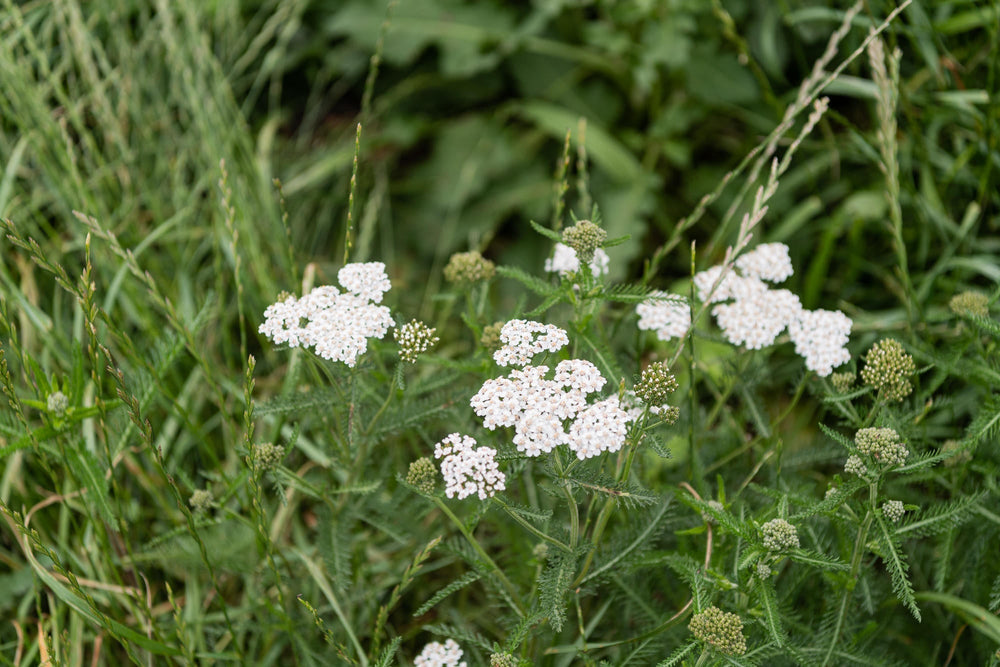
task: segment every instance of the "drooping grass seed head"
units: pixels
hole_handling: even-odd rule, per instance
[[[694,636],[720,652],[729,655],[743,655],[747,649],[743,629],[742,619],[736,614],[725,612],[713,605],[692,617],[688,627]]]
[[[399,355],[402,361],[409,363],[415,363],[419,355],[433,347],[441,339],[435,335],[436,329],[428,326],[421,321],[414,320],[395,329],[393,335],[399,346]]]
[[[912,356],[907,353],[899,342],[891,338],[877,341],[866,355],[866,364],[861,373],[862,381],[878,390],[881,397],[890,402],[900,402],[913,391],[910,378],[915,372],[915,364]]]
[[[800,543],[795,526],[783,519],[773,519],[762,525],[761,530],[764,547],[772,552],[780,552],[799,547]]]
[[[596,251],[605,241],[607,237],[606,231],[589,220],[582,220],[563,231],[563,242],[575,251],[580,262],[588,263],[592,261]]]
[[[949,302],[949,307],[952,312],[957,315],[968,315],[985,317],[989,315],[988,304],[989,298],[984,294],[974,291],[967,291],[954,295]]]
[[[457,286],[467,286],[491,280],[495,274],[495,264],[491,261],[486,259],[477,251],[453,253],[443,271],[446,281]]]
[[[425,493],[430,495],[434,493],[436,489],[437,479],[437,470],[432,460],[428,457],[422,457],[410,463],[406,479],[407,483]]]

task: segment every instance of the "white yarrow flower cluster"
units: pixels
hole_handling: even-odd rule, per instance
[[[711,311],[724,336],[730,343],[752,349],[761,349],[772,344],[786,328],[797,352],[804,358],[807,368],[824,377],[830,375],[834,368],[850,360],[846,346],[853,321],[840,311],[804,310],[798,297],[788,290],[771,288],[767,283],[782,282],[794,273],[787,246],[781,243],[769,243],[760,245],[736,260],[734,269],[723,275],[723,266],[712,267],[695,275],[693,281],[700,300],[716,304]]]
[[[419,655],[414,660],[415,667],[467,667],[467,663],[461,660],[463,652],[459,645],[453,639],[447,639],[444,644],[437,642],[432,642],[426,645]]]
[[[377,305],[391,286],[382,262],[346,264],[338,273],[338,280],[347,291],[342,293],[334,286],[318,286],[300,299],[291,296],[268,307],[265,311],[265,321],[258,330],[277,344],[287,344],[291,347],[308,347],[324,359],[343,362],[352,367],[356,364],[357,358],[366,351],[368,338],[382,338],[393,323],[389,308]]]
[[[829,376],[835,367],[842,365],[850,360],[850,354],[846,348],[853,321],[840,311],[815,310],[817,311],[802,311],[798,317],[789,324],[789,334],[797,353],[805,359],[806,367],[824,377]]]
[[[505,489],[505,476],[499,469],[495,460],[496,450],[485,446],[476,448],[476,439],[453,432],[435,445],[435,458],[441,459],[441,471],[446,484],[445,494],[450,498],[457,497],[462,499],[471,495],[476,495],[483,500]]]
[[[544,269],[548,272],[558,272],[562,277],[580,271],[580,263],[576,251],[572,248],[562,243],[556,243],[553,257],[545,260]],[[589,265],[594,276],[599,276],[609,272],[610,258],[603,249],[597,248],[594,252],[594,256]]]
[[[636,308],[636,312],[639,316],[638,329],[655,331],[657,338],[664,341],[683,337],[691,323],[691,314],[690,307],[678,296],[656,291],[651,298],[639,304]]]
[[[494,354],[494,361],[501,366],[525,366],[531,363],[532,357],[542,352],[556,352],[568,343],[568,337],[566,331],[552,325],[526,320],[516,319],[508,322],[501,328],[500,339],[502,346]]]
[[[517,450],[533,457],[550,452],[557,446],[565,444],[582,460],[607,451],[618,451],[625,442],[629,414],[619,406],[617,396],[589,405],[587,396],[599,392],[607,381],[593,363],[581,359],[562,360],[555,368],[551,380],[548,366],[526,366],[511,371],[508,376],[487,380],[469,403],[487,428],[514,427],[513,442]],[[545,348],[555,352],[568,342],[564,331],[550,325],[515,320],[504,327],[501,337],[510,351],[496,356],[497,364],[508,365],[502,362],[523,363],[536,353],[542,339],[534,340],[533,333],[544,332],[555,349]]]

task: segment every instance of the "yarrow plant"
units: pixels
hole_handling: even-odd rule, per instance
[[[467,663],[461,660],[463,652],[458,643],[452,639],[448,639],[444,643],[434,642],[428,643],[414,661],[414,667],[467,667]]]
[[[745,654],[747,650],[746,640],[743,631],[743,623],[739,615],[723,611],[717,607],[711,606],[706,609],[694,615],[689,624],[689,628],[692,634],[698,639],[721,653],[732,656],[739,656]]]
[[[847,347],[852,321],[840,311],[804,310],[798,297],[787,289],[772,289],[767,283],[781,283],[794,273],[787,245],[780,243],[764,243],[738,257],[733,268],[715,266],[696,274],[693,279],[699,300],[713,305],[711,312],[727,341],[750,350],[758,350],[774,344],[781,333],[786,330],[798,354],[805,359],[806,367],[822,377],[830,375],[834,368],[851,360]],[[640,329],[655,331],[658,338],[664,340],[682,336],[691,325],[690,309],[679,300],[679,296],[659,292],[636,308]]]
[[[505,476],[499,469],[495,460],[496,450],[485,446],[476,448],[476,439],[453,432],[435,445],[434,457],[441,460],[441,473],[444,478],[446,486],[445,494],[450,498],[455,497],[462,499],[476,494],[481,499],[485,499],[505,489]],[[427,482],[415,478],[416,483],[427,487]]]
[[[265,320],[258,330],[277,344],[310,348],[323,359],[342,362],[351,368],[356,365],[358,357],[366,352],[369,338],[382,338],[393,323],[389,308],[378,305],[391,287],[382,262],[347,264],[338,273],[338,280],[346,292],[341,292],[334,286],[316,287],[300,299],[290,296],[269,306],[264,312]]]

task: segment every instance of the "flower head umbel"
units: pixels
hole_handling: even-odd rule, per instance
[[[517,661],[512,654],[505,652],[500,653],[493,653],[490,657],[490,667],[517,667]]]
[[[835,390],[840,394],[847,393],[852,387],[855,381],[855,373],[851,371],[846,371],[834,373],[829,377]]]
[[[565,346],[569,341],[566,331],[555,326],[527,320],[515,319],[506,323],[500,331],[500,341],[504,345],[494,353],[494,361],[501,366],[525,366],[530,364],[533,356],[542,352],[555,352]]]
[[[635,386],[635,393],[645,404],[658,407],[666,404],[670,394],[674,392],[678,386],[676,378],[669,370],[668,364],[664,362],[655,362],[646,367],[642,372],[640,380]]]
[[[414,660],[414,667],[467,667],[467,663],[461,660],[463,652],[459,645],[453,639],[448,639],[443,644],[436,642],[428,643],[421,652]]]
[[[864,428],[856,432],[855,443],[859,452],[884,468],[903,464],[909,454],[905,444],[901,443],[899,434],[891,428]]]
[[[58,390],[48,395],[46,403],[47,410],[56,417],[61,418],[65,416],[69,407],[69,399],[63,392]]]
[[[440,340],[435,334],[436,330],[417,320],[412,320],[411,322],[396,328],[393,335],[399,346],[399,354],[402,361],[414,364],[420,354],[427,351]]]
[[[548,272],[556,272],[565,277],[580,271],[580,261],[574,249],[562,243],[555,244],[553,257],[545,260],[544,269]],[[603,249],[598,248],[594,251],[594,255],[589,264],[592,275],[599,276],[608,273],[611,259]]]
[[[774,519],[767,522],[761,526],[761,530],[764,546],[768,551],[779,552],[799,547],[799,540],[795,526],[783,519]]]
[[[745,638],[743,634],[743,624],[741,618],[736,614],[725,612],[712,605],[700,613],[695,614],[689,624],[689,629],[696,638],[708,644],[720,652],[729,655],[743,655],[747,650]]]
[[[865,383],[875,388],[886,401],[893,402],[901,401],[913,391],[909,378],[915,373],[915,364],[912,356],[908,355],[899,342],[891,338],[881,340],[874,344],[866,356],[866,364],[860,374]]]
[[[460,500],[475,493],[481,499],[485,499],[505,489],[505,476],[499,469],[495,460],[496,450],[488,447],[475,448],[476,439],[453,432],[435,446],[435,458],[441,459],[441,471],[446,483],[446,495],[450,498],[457,496]]]
[[[779,242],[760,245],[739,257],[728,271],[722,264],[695,274],[693,281],[699,300],[716,304],[711,311],[724,336],[730,343],[752,349],[760,349],[774,344],[781,332],[787,330],[798,354],[804,358],[807,368],[822,376],[829,376],[832,369],[851,359],[846,347],[852,321],[839,311],[804,310],[797,296],[786,289],[772,289],[767,283],[780,283],[792,275],[793,270],[787,246]]]
[[[584,262],[589,262],[594,258],[597,251],[607,238],[607,233],[599,226],[588,220],[583,220],[564,230],[562,235],[564,243],[575,251],[578,257]]]
[[[279,465],[285,454],[285,447],[270,442],[266,442],[255,445],[254,459],[261,470],[271,470]]]
[[[493,262],[484,258],[478,251],[471,251],[453,254],[450,258],[443,271],[445,279],[449,282],[461,286],[465,286],[488,281],[495,275],[495,266]]]
[[[340,361],[351,367],[355,366],[358,357],[366,351],[368,338],[382,338],[393,322],[388,307],[377,305],[391,286],[382,262],[347,264],[338,273],[339,282],[348,291],[341,293],[335,286],[319,286],[300,299],[290,296],[269,306],[265,311],[265,321],[258,329],[275,343],[311,348],[319,356],[327,360]]]
[[[654,292],[649,299],[639,304],[636,308],[636,312],[639,317],[638,329],[654,331],[659,340],[668,341],[674,338],[680,338],[684,336],[691,324],[691,311],[689,306],[680,296],[672,295],[662,292]]]
[[[860,457],[852,454],[846,459],[844,469],[846,473],[853,474],[862,477],[867,476],[867,468]]]
[[[625,442],[629,420],[628,414],[620,407],[618,396],[616,395],[592,405],[578,414],[571,426],[566,441],[579,460],[592,457],[604,452],[617,452]]]
[[[902,517],[905,512],[905,508],[902,502],[897,500],[888,500],[883,503],[882,508],[882,513],[884,517],[893,523],[897,523]]]
[[[208,511],[214,503],[214,497],[211,491],[204,489],[196,489],[189,498],[189,504],[192,508],[195,514],[200,514]]]
[[[437,478],[437,470],[430,458],[426,457],[421,457],[415,461],[411,462],[409,466],[406,482],[412,486],[427,494],[433,494],[435,490]]]
[[[952,297],[949,303],[949,307],[954,314],[959,315],[968,315],[985,317],[989,315],[988,306],[988,297],[980,292],[970,291],[965,291]]]
[[[850,360],[850,354],[846,348],[853,321],[840,311],[829,311],[823,310],[807,311],[803,310],[798,317],[789,324],[789,334],[797,353],[805,359],[806,367],[822,377],[829,376],[835,367],[842,365]]]

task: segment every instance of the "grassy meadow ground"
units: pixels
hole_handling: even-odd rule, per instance
[[[467,665],[997,665],[1000,646],[1000,322],[1000,5],[995,0],[815,1],[320,0],[4,0],[0,16],[0,653],[3,665],[457,665],[453,640]],[[600,387],[555,426],[563,441],[540,455],[523,446],[527,409],[495,429],[469,402],[490,388],[554,387],[497,364],[498,325],[517,318],[555,325],[567,338],[536,360],[601,376]],[[390,319],[350,366],[261,333],[268,307],[331,284],[356,294],[344,265],[383,262],[392,289],[345,312]],[[746,277],[760,244],[786,249],[793,275],[776,280],[796,304],[792,315],[740,310],[741,325],[779,324],[766,344],[734,343],[725,315],[756,300],[714,306],[701,272],[722,264]],[[832,373],[806,359],[834,320],[806,326],[808,311],[849,317],[849,337]],[[441,483],[490,462],[497,464],[506,486],[461,499]],[[582,255],[606,248],[607,268],[545,271],[560,240]],[[668,304],[681,325],[672,335],[647,329],[641,311]],[[402,327],[414,319],[436,340],[410,364]],[[476,438],[475,452],[440,450],[452,432]],[[615,432],[618,401],[638,411]],[[350,316],[326,322],[334,338]]]

